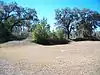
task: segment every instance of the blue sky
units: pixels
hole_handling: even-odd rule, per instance
[[[60,8],[71,7],[69,8],[77,7],[81,9],[83,8],[87,8],[100,12],[100,0],[2,0],[9,3],[10,2],[16,1],[14,2],[16,2],[21,6],[33,8],[35,8],[38,14],[39,19],[43,19],[41,18],[46,17],[48,19],[48,23],[52,25],[50,26],[53,26],[55,22],[54,15],[55,17],[55,13],[54,10],[58,8]]]

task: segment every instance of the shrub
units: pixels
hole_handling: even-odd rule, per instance
[[[15,26],[14,28],[13,26],[12,33],[13,37],[14,35],[14,40],[21,40],[27,38],[29,33],[28,30],[29,29],[25,26]]]
[[[39,25],[38,24],[33,32],[33,36],[32,34],[34,42],[45,45],[51,45],[62,44],[66,44],[70,42],[65,38],[64,32],[61,30],[53,31],[51,32],[48,30],[47,29],[44,25],[40,24]]]
[[[99,41],[100,39],[100,31],[97,31],[93,33],[93,37],[95,41],[96,40]]]
[[[63,29],[57,29],[56,31],[56,35],[59,41],[60,40],[65,40],[66,38],[66,36]]]
[[[0,26],[0,43],[3,43],[9,41],[10,35],[11,35],[9,31],[7,31],[9,30],[1,26],[3,25],[0,25]]]
[[[100,39],[99,39],[96,37],[93,36],[89,38],[77,38],[72,40],[75,41],[77,42],[78,41],[100,41]]]
[[[47,44],[48,42],[49,34],[48,36],[47,30],[45,26],[46,25],[40,24],[36,26],[35,30],[33,30],[32,36],[34,41],[37,43],[42,44]]]

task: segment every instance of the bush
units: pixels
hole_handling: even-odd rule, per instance
[[[97,40],[100,40],[100,31],[97,31],[93,33],[93,37]]]
[[[19,40],[26,39],[28,36],[29,35],[28,28],[24,26],[15,26],[14,28],[13,26],[12,33],[12,34],[14,38],[14,40]]]
[[[1,24],[0,27],[0,43],[3,43],[9,41],[11,33],[7,30],[9,29],[4,28]]]
[[[51,31],[47,29],[45,25],[41,24],[40,24],[36,26],[35,30],[34,30],[32,35],[33,37],[33,41],[39,44],[48,45],[52,45],[61,44],[65,44],[69,43],[68,39],[67,41],[64,34],[62,30],[58,30],[55,32],[56,31],[50,32]]]
[[[63,29],[57,29],[56,32],[55,32],[58,39],[59,40],[65,40],[66,38],[66,36]]]
[[[89,39],[81,38],[76,38],[72,40],[75,41],[85,41]]]
[[[73,39],[73,41],[77,41],[75,42],[80,41],[100,41],[100,39],[97,38],[93,36],[87,39],[88,38],[79,38]]]
[[[49,39],[49,44],[47,45],[54,45],[63,44],[67,44],[71,41],[64,39],[60,40],[56,39],[57,40],[53,39]]]
[[[49,36],[47,32],[47,30],[45,26],[46,25],[40,24],[36,26],[35,30],[34,30],[32,35],[34,43],[35,42],[41,44],[45,44],[49,43],[48,40]]]

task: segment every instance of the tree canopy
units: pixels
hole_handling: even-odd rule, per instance
[[[89,9],[87,9],[85,8],[81,10],[77,8],[75,8],[71,9],[67,7],[68,8],[60,9],[56,9],[55,12],[55,18],[57,22],[56,23],[59,27],[59,25],[64,28],[66,34],[67,34],[69,40],[72,30],[77,30],[77,34],[80,34],[78,35],[82,34],[83,37],[87,36],[86,37],[92,36],[92,31],[98,27],[100,27],[100,13],[96,12],[97,11],[93,11]]]
[[[38,20],[37,13],[35,9],[27,8],[26,8],[19,6],[16,2],[8,3],[10,4],[5,3],[2,1],[0,1],[0,32],[1,38],[4,34],[4,36],[8,36],[9,34],[9,37],[12,33],[12,29],[18,27],[22,28],[22,26],[26,26],[28,29],[29,32],[31,26],[30,25],[34,23],[38,22]]]

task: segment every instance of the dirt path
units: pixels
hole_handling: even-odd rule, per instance
[[[73,42],[70,44],[63,45],[51,46],[44,46],[32,44],[26,45],[19,45],[15,46],[5,47],[0,48],[0,75],[100,75],[100,42],[92,41],[88,41],[84,42],[85,41],[81,42]]]

